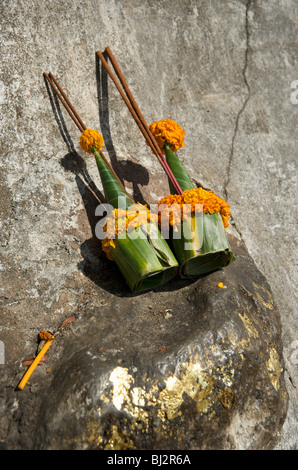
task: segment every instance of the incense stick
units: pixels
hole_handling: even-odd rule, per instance
[[[21,391],[24,388],[29,379],[36,367],[39,363],[51,345],[53,341],[54,340],[47,340],[41,350],[35,358],[34,360],[27,370],[22,379],[18,385],[18,387]]]
[[[50,79],[55,83],[55,84],[59,90],[64,99],[74,115],[79,122],[83,130],[87,129],[86,128],[86,127],[82,120],[70,102],[66,95],[57,81],[54,76],[50,73],[49,74]]]
[[[158,154],[161,154],[159,147],[155,138],[149,128],[144,117],[141,112],[136,102],[121,70],[110,48],[106,46],[105,50],[122,85],[130,102],[136,113],[139,119],[144,127],[149,138],[152,143],[154,148],[157,150]],[[162,156],[163,159],[163,155]]]

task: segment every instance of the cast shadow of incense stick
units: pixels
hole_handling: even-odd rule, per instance
[[[133,200],[142,204],[146,204],[139,186],[147,186],[149,183],[149,174],[146,168],[139,164],[128,160],[119,162],[112,140],[109,113],[109,102],[108,85],[109,77],[105,69],[97,55],[96,56],[96,70],[97,92],[98,99],[99,117],[101,128],[101,132],[103,136],[106,148],[113,168],[124,186],[125,186],[125,181],[131,183],[133,188]],[[106,60],[108,60],[105,53],[104,53]]]

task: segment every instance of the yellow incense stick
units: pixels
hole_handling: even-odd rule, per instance
[[[51,345],[53,341],[53,339],[47,341],[46,342],[26,372],[23,377],[18,386],[18,389],[22,390],[28,381],[33,372]]]

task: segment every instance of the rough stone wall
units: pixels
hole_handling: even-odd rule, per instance
[[[42,73],[50,71],[56,76],[87,125],[101,130],[106,142],[106,153],[130,192],[149,203],[164,195],[166,179],[159,164],[151,154],[117,91],[101,72],[94,53],[109,45],[116,57],[147,121],[171,117],[179,122],[186,130],[186,146],[178,153],[194,179],[227,199],[231,206],[236,231],[241,235],[253,259],[270,284],[281,315],[286,372],[285,376],[290,398],[289,412],[276,448],[294,448],[298,445],[295,412],[297,377],[296,355],[297,327],[295,289],[297,284],[296,253],[296,160],[298,104],[291,97],[291,83],[297,79],[297,43],[298,9],[296,0],[211,1],[75,0],[25,0],[1,0],[1,44],[0,104],[1,108],[1,288],[0,339],[5,347],[5,363],[1,368],[1,439],[14,432],[5,410],[15,413],[20,405],[13,389],[19,377],[22,358],[32,354],[38,332],[43,329],[55,330],[64,319],[75,311],[83,312],[96,296],[104,305],[110,280],[105,278],[104,263],[99,257],[92,231],[96,222],[94,211],[98,201],[89,198],[86,187],[91,177],[100,192],[101,187],[94,161],[83,155],[78,145],[78,131],[65,112],[58,127]],[[94,289],[92,281],[99,271],[104,287],[100,291]],[[100,77],[103,86],[99,92]]]

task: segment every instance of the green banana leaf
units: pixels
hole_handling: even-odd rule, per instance
[[[171,150],[169,145],[165,144],[164,148],[167,162],[175,177],[182,190],[183,191],[195,188],[186,170],[180,161],[175,153]],[[171,194],[177,194],[170,180],[169,181],[170,190]]]
[[[173,232],[171,238],[173,250],[178,260],[180,266],[179,271],[181,277],[196,278],[222,268],[230,264],[235,258],[227,238],[221,215],[219,213],[209,214],[202,213],[201,215],[195,215],[190,219],[182,221],[181,228],[181,238],[176,238]],[[182,191],[194,189],[195,187],[189,175],[175,153],[174,153],[166,143],[165,148],[166,159]],[[169,180],[170,193],[177,194],[171,183]]]
[[[177,275],[179,265],[168,244],[161,235],[157,225],[155,223],[151,223],[134,230],[125,236],[115,237],[114,242],[115,248],[111,246],[109,248],[110,254],[117,265],[131,291],[138,292],[154,288],[167,282]],[[113,173],[103,160],[98,152],[94,152],[107,203],[111,204],[115,208],[128,209],[133,204],[125,191]]]

